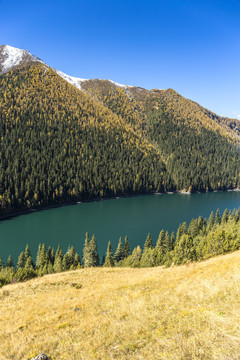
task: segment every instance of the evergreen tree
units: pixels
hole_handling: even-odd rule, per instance
[[[130,263],[130,267],[140,267],[140,263],[142,255],[142,251],[140,246],[137,246],[133,251],[131,256]]]
[[[166,231],[164,243],[165,247],[165,253],[166,253],[172,250],[172,242],[168,231]]]
[[[9,268],[14,268],[14,264],[11,256],[10,254],[7,260],[7,264],[6,267]]]
[[[25,249],[25,268],[31,269],[30,268],[34,269],[34,263],[32,258],[30,249],[28,243]]]
[[[78,254],[77,252],[74,257],[74,267],[77,268],[75,267],[80,267],[81,265],[81,260],[79,255]]]
[[[24,268],[26,263],[26,257],[24,252],[21,252],[18,258],[17,267],[17,269]]]
[[[25,267],[23,268],[30,270],[30,269],[34,270],[34,264],[31,256],[29,256],[26,261],[25,263]]]
[[[188,235],[187,234],[183,234],[179,241],[178,240],[174,249],[174,263],[178,265],[181,264],[183,264],[189,261],[192,261],[196,259],[196,254],[192,238]]]
[[[175,232],[172,232],[171,235],[171,239],[172,249],[174,247],[176,239]]]
[[[54,249],[51,249],[51,253],[49,257],[50,257],[50,260],[53,266],[55,259],[55,253]]]
[[[151,267],[155,266],[156,262],[155,255],[155,249],[151,248],[146,248],[143,252],[143,253],[140,260],[139,266],[142,267]]]
[[[161,230],[159,234],[159,236],[156,244],[156,248],[157,250],[159,249],[163,249],[164,247],[165,235],[165,231],[163,230]]]
[[[111,243],[109,240],[106,254],[106,258],[103,266],[106,267],[113,267],[114,265],[113,253]]]
[[[89,244],[90,260],[90,266],[97,267],[95,266],[99,266],[99,255],[98,255],[96,239],[95,235],[93,235],[91,240]]]
[[[147,249],[153,249],[152,239],[150,233],[148,233],[144,246],[144,251]]]
[[[215,224],[219,225],[221,222],[221,217],[219,208],[218,208],[215,215]]]
[[[208,232],[213,228],[215,220],[215,217],[213,211],[212,211],[208,219],[207,226],[207,232]]]
[[[197,236],[199,232],[198,221],[197,219],[192,219],[189,225],[188,232],[188,233],[193,239]]]
[[[123,260],[124,256],[124,248],[122,243],[122,239],[120,236],[118,244],[116,251],[114,255],[114,259],[116,263],[117,263],[122,260]]]
[[[83,251],[83,263],[84,267],[90,267],[91,265],[91,255],[90,244],[89,233],[87,232],[86,234],[84,246]]]
[[[57,273],[63,271],[63,263],[62,265],[63,258],[60,253],[57,254],[56,252],[56,254],[53,267],[54,271],[55,272]]]
[[[66,254],[68,253],[64,254],[62,262],[62,270],[64,271],[69,270],[71,263],[70,265],[70,260],[68,254]]]
[[[54,260],[53,270],[57,273],[63,271],[63,267],[62,263],[63,259],[63,253],[61,248],[59,244],[57,249]]]
[[[199,216],[197,221],[198,223],[198,231],[200,232],[203,228],[203,217],[201,216]]]
[[[229,214],[229,213],[228,209],[225,209],[223,213],[222,220],[223,225],[224,223],[228,222]]]
[[[127,258],[131,253],[130,246],[128,240],[128,238],[129,237],[125,236],[123,250],[123,254],[124,258]]]
[[[179,225],[179,227],[177,231],[176,242],[178,242],[183,234],[187,234],[187,226],[186,222],[183,222],[183,223]]]
[[[38,269],[45,266],[48,262],[48,253],[45,245],[43,242],[42,246],[40,243],[39,246],[36,259],[36,268]]]

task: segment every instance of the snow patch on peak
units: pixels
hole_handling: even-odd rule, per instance
[[[89,79],[84,79],[76,77],[73,77],[66,74],[60,71],[55,69],[55,72],[64,79],[71,84],[81,90],[81,82],[87,81]]]
[[[18,66],[22,60],[23,56],[23,50],[12,47],[8,45],[5,45],[2,53],[5,57],[2,63],[2,72],[5,72],[15,66]]]
[[[1,73],[4,73],[17,66],[23,61],[27,59],[28,61],[31,60],[38,61],[43,63],[40,59],[35,56],[32,55],[29,51],[13,47],[8,45],[4,45],[1,52],[3,59],[1,63],[2,68]]]

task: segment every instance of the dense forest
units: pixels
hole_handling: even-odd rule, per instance
[[[43,64],[35,62],[12,70],[0,77],[0,152],[0,215],[11,213],[27,209],[99,198],[110,197],[125,194],[176,191],[183,190],[192,192],[230,189],[239,187],[240,168],[238,129],[236,122],[224,118],[215,117],[197,104],[185,99],[172,90],[161,91],[157,90],[150,91],[134,87],[118,87],[109,81],[93,80],[84,82],[83,91],[76,88],[60,77],[55,71]]]
[[[100,261],[98,253],[96,237],[93,235],[90,240],[89,233],[86,233],[82,259],[72,245],[64,255],[59,245],[56,251],[50,247],[47,249],[45,244],[40,244],[38,250],[35,263],[28,245],[24,251],[20,253],[16,267],[14,265],[10,255],[5,266],[0,257],[0,287],[8,283],[15,281],[24,281],[34,277],[64,271],[77,269],[83,267],[96,267],[100,266],[111,267],[145,267],[178,265],[201,260],[218,255],[234,251],[240,249],[240,209],[231,211],[226,209],[221,217],[218,209],[215,214],[211,213],[208,219],[200,216],[196,219],[192,219],[188,227],[185,221],[180,224],[176,233],[169,234],[168,231],[161,230],[155,246],[149,232],[142,250],[139,245],[131,251],[127,235],[123,241],[120,237],[117,248],[114,253],[110,241],[108,244],[106,254]]]

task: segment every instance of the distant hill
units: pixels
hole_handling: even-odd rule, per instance
[[[124,268],[90,268],[50,275],[28,281],[24,283],[8,285],[0,289],[0,309],[1,319],[0,336],[1,340],[0,359],[16,359],[21,360],[30,359],[40,353],[45,353],[53,359],[64,360],[82,359],[86,360],[101,359],[147,359],[151,360],[164,359],[202,359],[235,360],[239,359],[239,344],[240,332],[238,319],[239,315],[239,284],[240,278],[239,269],[240,251],[234,253],[218,257],[199,263],[193,263],[182,266],[165,269],[160,267],[136,269]]]
[[[0,213],[7,213],[23,209],[53,204],[126,194],[159,192],[184,190],[193,192],[230,189],[239,187],[239,120],[220,117],[178,94],[173,90],[148,90],[137,87],[118,84],[109,80],[89,80],[72,77],[50,67],[27,51],[5,45],[0,47],[0,130],[1,146],[0,173]]]

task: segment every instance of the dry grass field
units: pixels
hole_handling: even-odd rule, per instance
[[[28,359],[42,352],[50,356],[53,360],[128,359],[157,359],[192,360],[196,359],[233,360],[240,359],[240,251],[231,254],[214,258],[204,262],[169,268],[126,269],[114,268],[100,268],[84,269],[58,274],[49,275],[23,283],[8,285],[0,289],[0,359]]]

